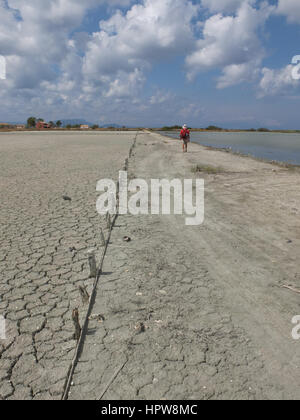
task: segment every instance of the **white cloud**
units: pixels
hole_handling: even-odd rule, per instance
[[[247,63],[238,64],[234,64],[226,66],[223,70],[223,75],[218,78],[217,88],[221,89],[226,88],[231,86],[245,82],[253,82],[257,80],[257,78],[260,74],[260,68],[261,62],[260,58],[258,58],[251,61],[250,59]]]
[[[210,10],[210,12],[234,13],[243,3],[247,3],[251,4],[255,3],[255,0],[202,0],[202,5]]]
[[[289,65],[281,69],[276,70],[267,68],[263,68],[262,71],[263,76],[260,82],[259,86],[260,90],[258,94],[259,97],[262,97],[270,95],[284,95],[294,90],[298,90],[300,86],[299,80],[295,80],[292,75],[294,67],[293,65]]]
[[[199,106],[199,104],[192,103],[188,103],[190,104],[186,104],[183,108],[180,109],[179,114],[180,116],[186,120],[194,120],[198,118],[204,114],[205,109],[203,106]]]
[[[194,47],[193,28],[191,22],[197,15],[199,8],[189,0],[144,0],[132,6],[127,12],[115,11],[112,6],[131,6],[132,0],[50,0],[26,0],[0,0],[0,53],[6,56],[8,77],[1,86],[0,98],[5,99],[6,107],[13,115],[15,109],[21,109],[23,113],[31,112],[30,109],[36,109],[41,113],[46,112],[83,113],[83,110],[102,108],[122,111],[122,105],[127,114],[132,107],[142,109],[137,97],[144,82],[146,73],[153,64],[167,60],[178,55],[184,55]],[[110,18],[99,23],[99,30],[91,35],[85,32],[76,32],[88,10],[101,3],[109,5]],[[155,94],[150,101],[155,101]]]
[[[142,4],[135,5],[125,14],[118,12],[106,21],[100,21],[100,31],[93,34],[92,39],[88,42],[83,69],[85,79],[97,85],[103,85],[103,76],[112,83],[120,78],[120,72],[130,75],[143,72],[157,62],[166,61],[174,56],[186,53],[193,45],[194,41],[191,23],[192,18],[196,16],[198,8],[187,0],[145,0]]]
[[[175,99],[174,95],[170,92],[165,92],[159,89],[154,93],[156,94],[152,95],[149,101],[151,105],[156,105],[165,103],[171,101]]]
[[[186,63],[188,70],[188,76],[191,81],[199,72],[216,68],[221,68],[224,72],[218,83],[218,87],[225,87],[245,81],[253,78],[257,72],[261,61],[264,56],[264,50],[258,35],[259,28],[263,26],[273,9],[265,4],[258,9],[251,6],[248,1],[243,1],[235,16],[225,16],[221,14],[216,14],[207,19],[203,28],[203,38],[198,41],[196,50],[186,58]]]
[[[25,89],[37,87],[45,80],[51,81],[56,78],[62,64],[72,50],[69,38],[70,32],[79,26],[86,12],[86,7],[90,7],[95,4],[95,0],[89,0],[84,3],[78,0],[46,0],[42,2],[38,0],[22,1],[24,0],[8,0],[8,5],[2,0],[0,4],[0,52],[7,57],[7,69],[8,79],[7,84],[10,88]],[[18,10],[20,18],[16,18],[16,10]]]
[[[150,111],[160,119],[165,115],[173,119],[201,115],[202,109],[196,102],[189,106],[187,101],[176,98],[172,92],[156,90],[143,101],[141,91],[150,69],[158,63],[167,62],[176,57],[186,58],[186,70],[190,79],[202,71],[218,69],[222,72],[217,82],[217,88],[224,88],[235,84],[258,79],[264,52],[259,36],[259,31],[273,9],[264,3],[251,0],[142,0],[0,0],[0,54],[7,58],[7,79],[1,81],[0,100],[6,104],[4,108],[14,116],[16,108],[26,114],[36,109],[41,115],[61,113],[61,117],[67,116],[90,114],[90,110],[107,115],[134,113],[138,116]],[[100,4],[106,4],[110,18],[99,21],[99,26],[93,34],[84,31],[85,25],[81,26],[88,11]],[[260,85],[261,95],[281,91],[283,75],[278,71],[265,69]],[[285,14],[289,19],[297,16],[299,2],[279,0],[277,12]],[[195,39],[201,31],[201,39]],[[121,11],[116,10],[120,5]]]
[[[293,22],[300,23],[300,1],[298,0],[279,0],[277,9],[277,13],[280,14],[285,15],[288,19],[289,22]]]
[[[136,69],[134,71],[129,73],[123,72],[119,72],[117,77],[112,80],[109,84],[108,90],[105,95],[108,98],[115,97],[119,98],[128,97],[132,97],[137,95],[145,80],[143,73],[140,70]]]

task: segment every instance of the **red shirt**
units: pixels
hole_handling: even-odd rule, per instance
[[[185,139],[190,137],[190,131],[187,129],[182,129],[180,133],[180,137],[181,139]]]

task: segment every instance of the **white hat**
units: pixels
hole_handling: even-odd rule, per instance
[[[183,126],[183,129],[187,128],[187,125],[185,123]]]

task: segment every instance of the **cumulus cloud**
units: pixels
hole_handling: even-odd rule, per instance
[[[137,95],[139,90],[143,84],[145,79],[143,73],[139,69],[135,69],[134,71],[129,73],[123,72],[118,72],[118,76],[109,82],[108,90],[105,95],[107,98],[114,97],[120,98],[125,97],[132,97]]]
[[[32,86],[31,78],[35,80],[37,86],[42,80],[51,80],[57,75],[58,69],[69,53],[73,54],[76,43],[70,42],[70,35],[81,23],[88,10],[102,3],[106,4],[108,0],[58,0],[32,0],[28,1],[18,0],[0,0],[0,52],[7,57],[8,67],[8,72],[11,82],[15,81],[15,86],[19,88]],[[114,5],[125,5],[130,4],[131,0],[113,0]],[[79,44],[79,36],[75,35]],[[25,85],[28,79],[28,86]],[[28,77],[31,72],[32,76]],[[112,5],[112,1],[108,1]]]
[[[174,95],[170,92],[165,92],[159,89],[154,93],[156,94],[152,95],[149,101],[151,105],[155,105],[162,104],[175,100],[175,95]]]
[[[111,10],[113,6],[127,7],[137,2],[130,0],[52,0],[30,0],[25,2],[21,0],[0,0],[0,53],[6,56],[8,78],[2,86],[0,96],[6,97],[10,95],[22,99],[20,107],[29,101],[39,104],[43,101],[58,107],[65,104],[74,109],[80,105],[103,106],[107,101],[136,96],[140,90],[145,80],[145,75],[152,65],[190,51],[194,44],[194,36],[191,21],[196,17],[199,8],[189,0],[145,0],[128,8],[126,12]],[[99,22],[99,30],[91,34],[84,32],[76,32],[88,10],[102,3],[109,5],[111,18]]]
[[[293,76],[295,69],[295,65],[289,65],[283,68],[275,70],[267,68],[263,68],[262,71],[263,76],[259,84],[260,92],[259,90],[258,96],[260,97],[276,95],[283,95],[295,92],[295,88],[298,92],[300,85],[300,81],[295,79]]]
[[[265,3],[251,0],[128,0],[0,0],[0,53],[6,57],[8,79],[1,81],[0,99],[14,116],[15,108],[27,113],[36,108],[42,113],[58,113],[83,115],[84,110],[102,110],[101,115],[112,113],[141,113],[148,109],[157,112],[157,118],[161,118],[162,111],[169,116],[177,115],[175,96],[170,91],[156,90],[142,103],[139,97],[151,68],[158,63],[166,63],[176,57],[181,57],[182,64],[186,58],[186,71],[190,81],[202,71],[219,69],[221,74],[217,82],[217,88],[225,88],[242,82],[258,80],[265,52],[258,34],[274,8]],[[99,25],[93,33],[87,32],[86,26],[82,24],[87,13],[102,4],[108,8],[109,18],[100,20]],[[265,68],[259,90],[263,93],[280,91],[278,79],[284,79],[280,72]],[[279,0],[276,12],[284,14],[290,19],[297,16],[298,2],[290,0]],[[188,109],[184,99],[180,104],[181,111],[196,116],[201,114],[201,107],[193,103]]]
[[[41,2],[37,0],[24,1],[20,0],[10,0],[6,3],[2,0],[0,7],[1,16],[0,21],[0,50],[7,60],[7,70],[8,78],[7,83],[11,88],[24,89],[38,87],[42,81],[55,79],[63,62],[72,49],[69,37],[70,32],[79,26],[86,12],[86,5],[91,7],[96,4],[95,0],[88,0],[85,4],[78,0],[45,0]]]
[[[166,61],[174,56],[187,53],[185,52],[190,49],[194,42],[191,19],[196,16],[198,7],[187,0],[146,0],[141,4],[134,5],[125,15],[119,11],[108,20],[100,22],[100,31],[95,33],[87,45],[83,70],[85,78],[96,85],[101,85],[109,79],[111,85],[115,80],[120,79],[120,74],[128,74],[128,78],[133,80],[135,75],[145,71],[150,68],[152,64],[162,61]],[[111,94],[118,93],[119,89],[112,89]],[[141,76],[136,79],[141,81]]]
[[[186,63],[188,70],[188,76],[191,81],[199,72],[216,68],[220,68],[224,71],[218,82],[218,87],[226,87],[251,79],[258,72],[259,66],[264,56],[264,50],[257,33],[259,29],[266,21],[273,9],[264,3],[261,8],[257,9],[248,2],[244,0],[234,16],[225,16],[219,13],[212,16],[204,22],[203,31],[203,38],[198,41],[196,50],[186,58]]]
[[[300,23],[300,4],[299,0],[279,0],[278,2],[277,13],[283,15],[287,17],[289,22],[291,22]]]
[[[202,0],[202,3],[203,7],[207,8],[211,12],[234,13],[243,3],[254,4],[256,0],[221,0],[223,1],[217,0]]]
[[[226,66],[223,70],[223,74],[218,79],[217,87],[220,89],[226,88],[231,86],[245,82],[252,82],[256,81],[260,73],[260,68],[261,62],[260,58],[254,58],[253,60],[249,60],[248,62],[240,64],[234,64]]]

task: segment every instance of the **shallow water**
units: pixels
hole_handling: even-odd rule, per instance
[[[300,134],[265,133],[251,132],[246,133],[242,132],[235,133],[231,132],[226,133],[222,132],[218,133],[219,132],[192,132],[191,137],[191,141],[202,145],[220,148],[230,148],[234,151],[259,158],[300,165]],[[171,132],[160,132],[160,134],[166,135],[175,138],[179,138],[179,133]]]

